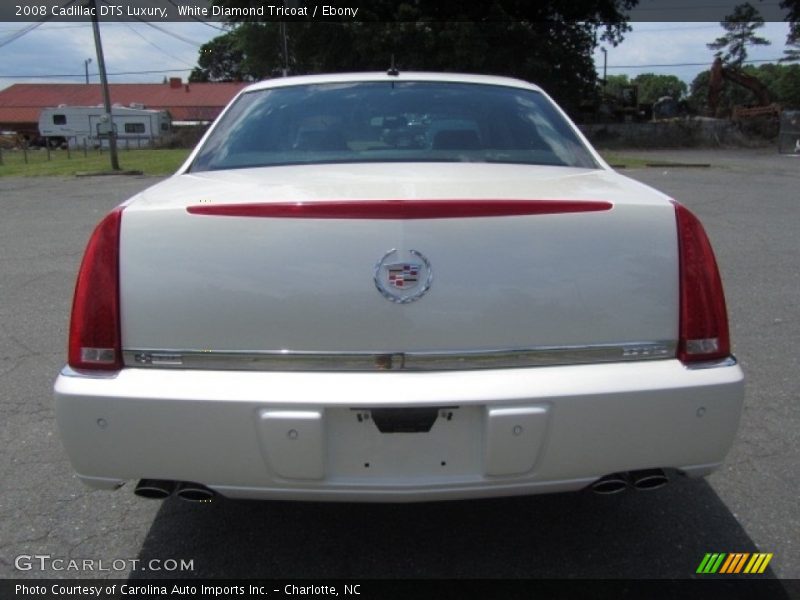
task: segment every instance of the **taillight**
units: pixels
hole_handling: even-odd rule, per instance
[[[722,359],[730,356],[730,342],[725,299],[718,267],[708,238],[699,220],[686,208],[675,201],[678,234],[680,265],[680,324],[678,358],[685,363]]]
[[[84,370],[118,370],[122,368],[119,304],[119,243],[122,208],[117,208],[105,217],[96,227],[89,240],[78,275],[73,302],[70,325],[68,361],[71,368]]]

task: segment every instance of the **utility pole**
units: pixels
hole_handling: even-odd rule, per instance
[[[280,23],[280,33],[282,38],[283,52],[283,63],[282,75],[284,78],[288,76],[289,70],[288,43],[288,39],[286,21],[282,20]],[[296,7],[297,3],[295,0],[288,0],[292,7]],[[282,5],[285,9],[287,6],[287,0],[282,0]]]
[[[282,77],[288,77],[288,67],[289,63],[288,58],[288,43],[287,39],[286,22],[281,20],[280,27],[282,37],[283,47],[283,59],[284,65],[282,71]]]
[[[89,82],[89,78],[88,65],[92,62],[92,58],[88,58],[84,60],[85,70],[85,82],[88,86]]]
[[[88,0],[88,6],[91,11],[91,17],[97,56],[100,79],[103,95],[105,115],[108,120],[109,129],[108,134],[111,163],[111,168],[116,171],[120,170],[117,152],[116,137],[112,115],[112,110],[102,47],[99,29],[99,25],[95,0]]]
[[[607,52],[606,48],[601,46],[601,51],[602,51],[604,55],[603,74],[603,89],[605,92],[607,81]]]

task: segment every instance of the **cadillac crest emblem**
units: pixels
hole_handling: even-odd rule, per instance
[[[376,265],[374,272],[374,281],[377,289],[385,298],[395,303],[403,304],[415,301],[424,295],[430,287],[432,279],[432,270],[428,259],[421,253],[412,249],[405,253],[401,253],[395,248],[386,253]],[[398,261],[403,258],[408,260]]]

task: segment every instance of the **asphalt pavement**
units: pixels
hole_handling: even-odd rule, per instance
[[[207,505],[139,500],[128,485],[115,492],[89,490],[77,481],[58,440],[53,411],[51,384],[65,360],[66,333],[74,279],[84,246],[94,224],[116,204],[159,179],[143,177],[0,179],[0,577],[285,577],[578,577],[691,578],[705,552],[773,552],[770,575],[800,579],[800,433],[800,362],[796,346],[800,338],[797,298],[800,291],[800,254],[796,235],[800,228],[800,159],[764,150],[642,152],[658,160],[711,163],[711,168],[658,168],[623,171],[627,175],[665,191],[697,212],[713,240],[726,288],[734,348],[747,376],[746,402],[739,435],[724,467],[704,481],[677,480],[662,490],[602,497],[589,492],[479,501],[394,505],[219,501]],[[121,567],[99,572],[57,570],[49,560],[42,570],[17,556],[49,555],[53,559],[90,559]],[[191,560],[191,569],[181,572],[131,570],[154,559]]]

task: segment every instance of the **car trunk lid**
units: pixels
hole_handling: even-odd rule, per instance
[[[661,194],[604,170],[477,164],[387,164],[279,167],[176,176],[138,197],[123,213],[120,261],[122,338],[128,363],[171,366],[198,364],[232,367],[297,364],[312,368],[424,366],[536,364],[673,356],[678,330],[678,265],[674,208]]]

